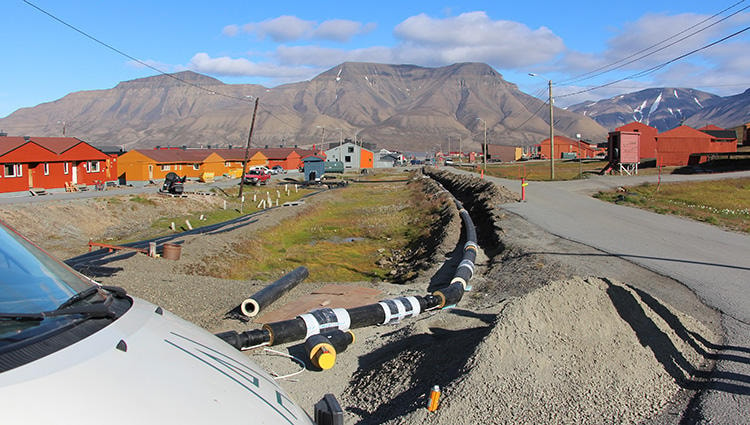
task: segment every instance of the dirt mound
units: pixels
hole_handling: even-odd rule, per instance
[[[50,201],[36,204],[18,204],[3,206],[0,211],[3,220],[27,237],[34,241],[59,258],[67,258],[88,252],[87,244],[90,239],[99,240],[113,240],[124,238],[131,240],[139,240],[139,234],[145,231],[151,235],[151,222],[161,217],[173,217],[217,209],[223,201],[219,196],[192,196],[188,198],[175,198],[146,194],[139,195],[123,195],[101,198]]]
[[[706,365],[707,348],[698,341],[717,339],[704,326],[645,293],[620,283],[598,278],[575,278],[556,282],[509,302],[490,325],[460,330],[443,330],[414,335],[388,350],[399,350],[393,357],[357,371],[345,395],[344,402],[359,419],[358,424],[393,423],[418,423],[430,419],[431,423],[460,424],[503,423],[634,423],[656,416],[667,405],[681,388],[697,387]],[[435,384],[441,384],[443,391],[439,410],[433,414],[426,412],[426,390]],[[475,315],[486,321],[494,315]],[[368,356],[384,355],[376,352]],[[360,363],[371,363],[367,358]]]

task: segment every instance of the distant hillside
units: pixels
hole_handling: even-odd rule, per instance
[[[449,136],[453,141],[453,147],[460,136],[464,149],[479,150],[484,136],[484,124],[478,117],[487,122],[488,143],[525,145],[539,142],[549,134],[542,101],[522,93],[487,64],[465,63],[436,68],[364,63],[343,63],[307,81],[268,88],[257,85],[225,84],[213,78],[191,72],[173,74],[178,78],[213,91],[248,100],[260,96],[260,104],[253,141],[255,146],[304,145],[357,137],[384,147],[409,151],[430,151],[437,148],[446,149]],[[80,138],[96,145],[122,145],[127,149],[157,146],[244,145],[251,122],[252,104],[219,95],[213,95],[164,75],[160,75],[120,83],[112,89],[76,92],[55,101],[21,109],[0,121],[0,129],[12,135],[52,136],[61,134],[61,121],[66,122],[66,135]],[[567,110],[555,109],[555,127],[557,133],[570,136],[580,133],[593,140],[604,140],[608,131],[591,119]]]
[[[711,124],[726,128],[732,128],[750,122],[750,88],[743,93],[737,95],[725,97],[696,113],[691,115],[684,124],[698,128]]]
[[[586,102],[568,107],[569,111],[579,113],[592,118],[604,127],[610,130],[633,121],[641,122],[656,128],[660,131],[665,131],[676,127],[698,112],[711,106],[722,98],[721,97],[694,89],[678,88],[652,88],[626,94],[594,102]]]

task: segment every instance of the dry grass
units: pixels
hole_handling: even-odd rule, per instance
[[[658,187],[652,184],[647,184],[626,188],[626,192],[601,192],[596,195],[597,198],[617,203],[622,203],[650,210],[663,214],[672,214],[687,217],[733,230],[743,232],[750,233],[750,178],[711,181],[662,184]]]
[[[252,279],[269,280],[302,264],[309,269],[311,281],[380,281],[386,278],[390,270],[377,265],[378,260],[404,249],[412,242],[427,235],[430,224],[437,220],[441,207],[440,203],[428,199],[424,194],[420,182],[406,183],[389,182],[378,184],[353,184],[346,188],[336,190],[336,199],[314,207],[302,216],[281,223],[276,227],[264,230],[263,234],[237,244],[235,250],[239,255],[235,263],[230,268],[232,279]],[[215,271],[205,270],[211,276]]]

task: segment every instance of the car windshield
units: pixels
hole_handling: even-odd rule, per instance
[[[74,295],[92,286],[92,282],[87,280],[64,264],[53,258],[8,227],[0,221],[0,313],[33,313],[54,310]]]

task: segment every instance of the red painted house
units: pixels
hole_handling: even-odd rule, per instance
[[[93,185],[97,183],[113,180],[116,175],[117,158],[107,155],[87,143],[75,138],[67,137],[16,137],[0,136],[0,164],[2,168],[0,175],[0,193],[27,191],[32,188],[55,189],[63,189],[68,185]]]
[[[635,132],[640,134],[640,140],[639,144],[640,154],[640,160],[651,158],[656,158],[656,138],[658,134],[658,130],[655,128],[639,122],[632,122],[616,128],[614,133],[619,132]]]
[[[554,147],[555,159],[563,158],[563,153],[572,153],[576,154],[576,157],[585,158],[593,158],[604,153],[603,149],[598,148],[595,144],[589,144],[587,141],[571,139],[564,136],[554,136]],[[550,139],[548,138],[543,140],[539,146],[540,155],[544,158],[550,158]]]
[[[735,132],[721,129],[716,130],[711,127],[704,130],[698,130],[685,126],[681,126],[659,134],[656,138],[657,166],[683,166],[691,164],[697,164],[702,158],[695,155],[691,157],[691,154],[706,153],[716,153],[737,152],[737,138],[731,135]]]

